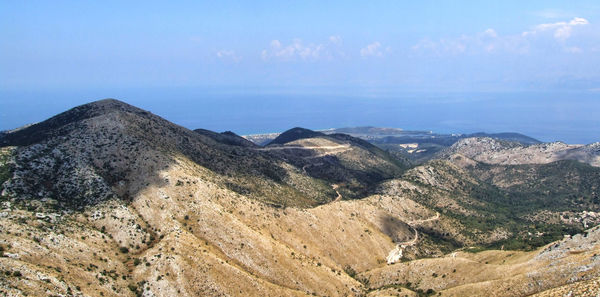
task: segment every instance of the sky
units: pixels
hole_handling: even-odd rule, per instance
[[[325,96],[353,96],[362,98],[395,97],[409,98],[452,95],[454,99],[482,101],[476,94],[482,94],[494,107],[507,98],[504,94],[519,94],[509,98],[513,107],[530,93],[546,93],[557,106],[578,105],[571,114],[560,112],[563,123],[600,114],[600,81],[600,1],[465,1],[147,1],[22,1],[0,0],[0,130],[41,120],[74,105],[102,98],[112,97],[135,103],[161,114],[159,104],[145,102],[143,97],[154,91],[172,99],[183,91],[185,99],[236,94],[250,100],[260,100],[260,95],[284,94],[291,96],[302,96],[314,101]],[[535,95],[519,113],[526,114],[544,105],[544,96]],[[600,131],[599,121],[586,122],[594,128]],[[495,125],[496,129],[512,129],[510,125]],[[487,128],[484,117],[478,120],[482,128]],[[212,110],[228,108],[217,104]],[[281,105],[281,112],[293,112]],[[197,121],[189,125],[208,125]],[[516,120],[507,116],[505,123]],[[172,121],[182,120],[173,115]],[[436,106],[427,100],[427,106]]]
[[[0,6],[0,87],[7,89],[33,88],[181,86],[220,86],[274,88],[281,87],[384,88],[388,90],[485,91],[574,89],[600,90],[600,2],[596,1],[188,1],[18,1],[2,0]]]

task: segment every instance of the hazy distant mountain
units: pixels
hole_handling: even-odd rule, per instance
[[[600,223],[600,170],[597,166],[598,144],[577,147],[559,143],[531,145],[489,138],[462,138],[448,145],[430,133],[368,127],[345,130],[352,135],[295,128],[278,135],[270,145],[258,146],[231,132],[218,133],[201,129],[192,131],[169,122],[153,114],[111,98],[79,106],[37,124],[4,134],[0,140],[0,230],[0,294],[4,296],[347,296],[430,295],[465,296],[526,296],[542,292],[576,291],[593,287],[589,280],[600,277],[600,230],[594,226]],[[400,135],[423,142],[389,143],[403,150],[381,149],[384,139]],[[423,162],[412,166],[408,160]]]
[[[523,144],[537,144],[542,142],[531,137],[518,133],[509,132],[501,133],[489,133],[481,132],[470,134],[439,134],[428,131],[414,131],[395,128],[363,127],[354,127],[350,128],[340,128],[325,130],[324,133],[343,133],[357,137],[385,143],[399,143],[428,142],[443,144],[451,144],[462,138],[481,137],[488,137],[496,139],[500,139],[519,142]]]

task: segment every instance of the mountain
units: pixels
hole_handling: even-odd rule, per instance
[[[466,138],[459,141],[439,154],[437,158],[444,158],[456,154],[460,154],[477,161],[492,164],[514,165],[519,164],[543,164],[563,160],[575,160],[589,164],[593,166],[600,166],[600,143],[594,143],[587,145],[570,145],[560,142],[533,144],[535,145],[526,145],[516,142],[506,141],[489,138]]]
[[[237,192],[244,193],[275,204],[304,204],[315,205],[328,200],[327,191],[303,193],[288,185],[298,174],[259,151],[246,148],[253,146],[243,139],[229,134],[194,132],[173,124],[157,116],[116,100],[109,99],[79,106],[40,123],[7,135],[2,140],[3,145],[22,146],[15,152],[16,164],[14,171],[15,176],[5,187],[5,191],[14,195],[31,195],[54,198],[59,201],[80,207],[116,196],[129,199],[149,184],[164,183],[158,176],[159,172],[173,165],[176,156],[185,157],[217,174],[222,183]],[[316,182],[300,177],[305,182]]]
[[[483,162],[454,151],[441,158],[410,166],[388,152],[363,139],[344,134],[295,129],[279,142],[260,147],[230,132],[220,133],[200,129],[193,131],[112,98],[79,106],[32,126],[4,133],[0,150],[0,296],[365,296],[409,295],[478,296],[523,296],[592,288],[600,273],[598,226],[600,219],[598,196],[600,168],[574,160],[514,164]],[[472,141],[474,157],[529,147],[509,142],[484,146]],[[578,147],[565,155],[586,156],[596,151],[595,145]],[[460,145],[460,152],[472,151]]]

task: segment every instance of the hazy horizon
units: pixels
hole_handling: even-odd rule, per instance
[[[554,1],[504,1],[495,3],[466,1],[372,1],[368,2],[320,1],[285,2],[275,1],[186,1],[175,3],[123,1],[84,2],[60,1],[2,1],[0,5],[0,129],[12,129],[25,124],[40,121],[74,106],[111,96],[148,110],[185,127],[233,131],[241,134],[280,131],[295,126],[317,129],[348,126],[386,126],[448,133],[491,132],[518,132],[547,141],[559,140],[571,143],[588,143],[600,140],[600,28],[600,2],[587,0],[574,2]]]
[[[114,98],[150,111],[170,121],[190,129],[202,128],[220,132],[229,130],[241,135],[280,132],[298,126],[313,129],[320,129],[363,126],[393,127],[408,130],[424,130],[438,133],[517,132],[545,141],[561,141],[569,143],[585,144],[600,141],[600,119],[595,111],[600,110],[600,102],[594,92],[518,92],[492,93],[488,92],[468,93],[428,93],[420,92],[397,94],[350,94],[336,93],[296,92],[292,94],[265,90],[261,93],[233,92],[229,89],[165,88],[143,89],[53,91],[20,93],[0,92],[1,97],[14,99],[2,101],[0,130],[9,130],[31,123],[42,121],[54,115],[76,106],[105,98]],[[573,98],[579,100],[577,105],[572,104]],[[578,118],[571,117],[578,113]]]

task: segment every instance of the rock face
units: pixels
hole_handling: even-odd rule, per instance
[[[511,241],[526,242],[551,238],[536,234],[536,228],[564,227],[559,234],[581,229],[581,221],[570,221],[579,212],[592,224],[596,214],[587,204],[598,187],[592,167],[581,164],[563,172],[587,182],[570,183],[570,191],[578,195],[564,200],[577,202],[562,211],[563,225],[543,223],[541,209],[511,210],[513,192],[530,193],[520,188],[509,188],[510,180],[495,167],[483,174],[483,166],[490,166],[465,157],[461,162],[437,160],[409,169],[384,151],[364,141],[343,134],[321,135],[301,130],[302,137],[261,148],[232,133],[217,133],[205,130],[191,131],[117,100],[104,100],[74,108],[43,122],[2,135],[0,155],[0,256],[0,296],[287,296],[352,296],[394,294],[413,295],[439,292],[443,295],[482,295],[515,296],[532,294],[557,287],[572,285],[598,277],[598,228],[528,252],[490,250],[478,253],[463,252],[471,246],[487,247]],[[523,183],[537,187],[534,176]],[[392,254],[395,264],[387,265],[386,257]],[[521,224],[522,234],[513,224]]]

